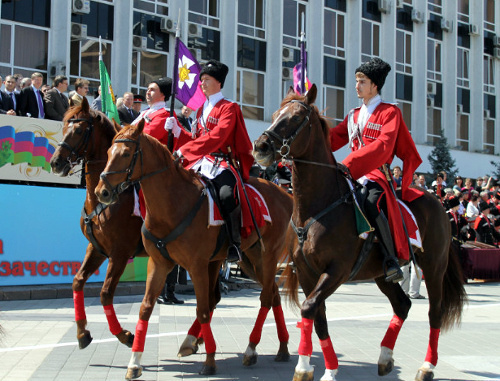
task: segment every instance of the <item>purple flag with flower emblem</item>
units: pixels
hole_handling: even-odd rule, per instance
[[[189,50],[179,39],[177,39],[178,49],[178,80],[177,85],[176,98],[186,106],[193,110],[196,110],[204,104],[206,98],[200,87],[200,77],[201,67]]]

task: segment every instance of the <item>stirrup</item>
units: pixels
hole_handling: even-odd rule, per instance
[[[237,245],[231,244],[228,249],[227,252],[227,261],[231,263],[237,262],[241,261],[241,251]]]
[[[384,259],[383,269],[384,271],[385,281],[388,282],[397,283],[403,280],[404,276],[402,271],[395,259],[391,257]],[[392,262],[392,266],[390,266],[391,264]]]

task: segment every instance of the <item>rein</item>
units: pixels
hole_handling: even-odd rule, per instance
[[[140,146],[140,136],[139,139],[135,140],[128,138],[118,139],[113,142],[113,144],[118,143],[132,143],[136,144],[136,148],[133,155],[129,166],[123,170],[109,171],[103,171],[100,176],[101,179],[111,191],[113,196],[118,196],[126,190],[129,186],[134,184],[139,183],[143,180],[165,171],[170,167],[168,165],[160,169],[144,175],[141,175],[137,180],[131,180],[137,160],[138,156],[140,156],[141,170],[141,174],[142,174],[143,158],[142,153],[142,149]],[[109,175],[117,174],[121,174],[126,172],[127,176],[126,179],[122,182],[118,184],[114,187],[112,187],[107,177]]]

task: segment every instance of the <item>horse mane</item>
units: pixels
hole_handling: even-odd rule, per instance
[[[151,146],[151,151],[156,155],[164,159],[164,163],[170,162],[174,163],[177,170],[180,175],[186,180],[190,182],[194,183],[198,177],[194,171],[185,169],[179,161],[174,159],[173,155],[164,144],[154,137],[143,132],[141,132],[141,137],[145,138]],[[137,125],[125,125],[118,133],[114,139],[130,137],[137,129]]]
[[[92,109],[89,109],[89,114],[91,119],[100,123],[102,131],[107,138],[111,141],[120,130],[116,129],[114,124],[105,114],[100,111]],[[64,124],[79,114],[82,110],[82,106],[70,107],[64,116],[63,121]]]
[[[329,148],[331,147],[329,136],[329,127],[327,122],[323,114],[319,110],[317,106],[313,104],[309,105],[315,113],[319,120],[322,132],[326,142]],[[298,94],[291,90],[287,95],[282,101],[280,105],[280,109],[290,102],[296,100],[305,103],[305,96]]]

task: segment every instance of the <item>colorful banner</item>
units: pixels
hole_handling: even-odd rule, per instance
[[[186,106],[193,110],[197,110],[205,102],[206,98],[199,85],[200,83],[200,77],[201,67],[189,50],[179,39],[177,39],[178,57],[178,81],[177,85],[176,98]]]
[[[4,166],[5,164],[14,162],[14,152],[13,148],[15,144],[15,131],[14,127],[10,126],[2,126],[0,129],[0,167]]]
[[[111,84],[110,78],[103,60],[101,49],[101,44],[99,38],[99,45],[100,49],[99,58],[99,70],[100,74],[101,94],[102,112],[106,114],[109,119],[114,119],[117,124],[120,124],[120,120],[119,116],[115,102],[115,98],[113,90]]]

